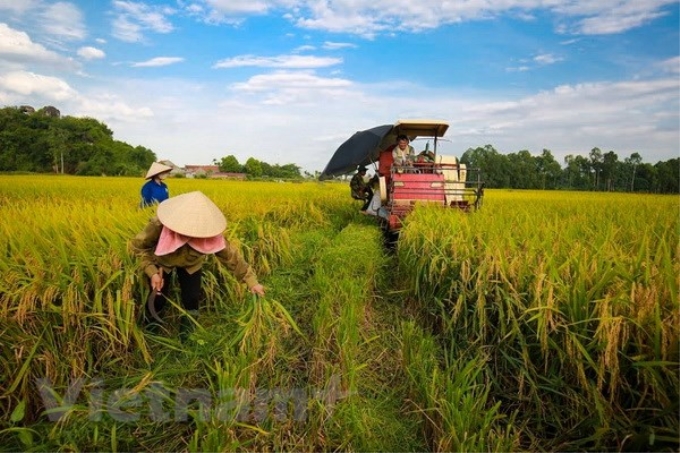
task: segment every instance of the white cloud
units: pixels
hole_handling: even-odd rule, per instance
[[[41,3],[41,0],[0,0],[0,11],[8,11],[12,13],[18,14],[22,14],[35,8]]]
[[[316,47],[312,45],[303,45],[294,49],[295,54],[296,53],[301,52],[312,51],[316,50]]]
[[[433,28],[443,25],[467,21],[491,19],[502,14],[510,14],[522,20],[535,20],[534,11],[539,10],[551,11],[561,23],[560,29],[580,34],[608,34],[622,32],[645,24],[663,15],[663,8],[675,4],[677,0],[571,0],[567,1],[551,0],[525,0],[450,2],[415,2],[408,0],[336,1],[313,0],[306,2],[281,3],[289,8],[283,16],[302,28],[351,33],[370,38],[379,33],[410,33]]]
[[[112,24],[113,28],[113,36],[120,40],[127,42],[137,42],[142,41],[143,37],[142,28],[139,24],[135,23],[124,16],[119,16],[114,19]]]
[[[511,67],[506,68],[506,71],[509,72],[525,72],[530,70],[531,68],[525,65],[521,65],[523,66]]]
[[[118,95],[110,94],[100,94],[90,97],[81,97],[75,111],[74,116],[84,116],[96,118],[103,121],[111,121],[119,123],[133,122],[153,118],[154,114],[151,108],[145,106],[137,107],[132,107],[129,103],[122,99]]]
[[[589,17],[579,21],[577,32],[588,35],[605,34],[614,34],[624,32],[628,30],[633,29],[650,22],[655,19],[664,15],[660,12],[650,11],[640,11],[640,12],[627,15],[625,14],[598,15],[593,17]]]
[[[132,64],[133,67],[155,67],[166,66],[178,63],[184,61],[184,58],[178,57],[157,57],[146,61]]]
[[[577,22],[570,27],[574,33],[587,34],[610,34],[623,32],[643,25],[665,14],[662,8],[678,3],[674,0],[648,0],[644,1],[634,0],[573,0],[566,2],[557,2],[551,9],[558,14],[562,15],[565,19],[572,19]]]
[[[254,102],[263,105],[308,105],[318,103],[321,98],[329,102],[349,96],[347,91],[352,88],[352,82],[345,79],[320,77],[310,72],[302,72],[278,71],[270,74],[263,74],[251,77],[247,82],[233,84],[230,88],[237,95],[254,96]]]
[[[57,2],[47,6],[39,15],[42,29],[50,35],[54,35],[62,39],[71,40],[82,40],[86,35],[85,26],[83,22],[83,17],[80,11],[74,4],[65,2]]]
[[[3,23],[0,23],[0,59],[10,63],[27,64],[39,64],[73,69],[77,66],[73,61],[45,48],[45,47],[32,41],[28,34],[24,32],[16,30]]]
[[[323,48],[329,50],[334,50],[346,48],[354,48],[358,47],[354,44],[349,43],[331,42],[327,42],[329,41],[323,43]]]
[[[340,64],[344,61],[340,58],[291,55],[287,55],[272,57],[259,57],[251,55],[244,55],[228,59],[218,61],[212,68],[258,67],[279,68],[293,69],[294,68],[301,69],[327,67]]]
[[[549,54],[540,54],[536,56],[533,58],[534,62],[535,62],[542,65],[548,65],[563,61],[563,58],[554,56],[554,55],[547,53]]]
[[[44,99],[49,102],[56,102],[69,100],[77,96],[77,92],[64,81],[58,78],[33,73],[24,71],[13,71],[4,74],[0,74],[0,98],[5,104],[20,103],[25,102],[26,99]]]
[[[254,0],[206,0],[205,2],[208,7],[219,13],[227,15],[252,14],[261,14],[267,12],[272,4],[277,2]]]
[[[659,63],[659,65],[662,69],[664,71],[671,74],[680,74],[680,56],[677,56],[666,60]]]
[[[291,88],[307,90],[345,88],[353,85],[349,80],[334,78],[326,78],[320,77],[308,72],[297,72],[279,71],[271,74],[265,74],[254,76],[244,83],[238,83],[233,85],[233,89],[237,91],[250,91],[254,92],[261,91],[268,91],[272,89]]]
[[[551,149],[558,158],[570,153],[587,154],[590,149],[596,146],[622,154],[638,150],[651,161],[650,153],[658,155],[660,160],[672,158],[677,153],[679,109],[677,94],[680,84],[676,79],[660,80],[613,83],[593,83],[574,85],[564,85],[514,101],[486,102],[478,99],[476,103],[466,102],[458,108],[459,113],[448,135],[454,142],[467,143],[469,147],[479,146],[480,142],[493,144],[500,152],[507,153],[527,149],[536,154],[544,148]],[[666,124],[676,124],[670,130]]]
[[[280,72],[255,76],[224,91],[219,86],[203,85],[178,79],[122,80],[116,85],[92,90],[87,102],[79,99],[77,113],[105,119],[120,140],[150,148],[160,157],[167,158],[180,165],[206,163],[233,153],[240,161],[252,157],[271,163],[296,163],[308,171],[322,170],[339,144],[357,130],[392,122],[399,118],[434,117],[449,120],[451,126],[441,151],[459,156],[468,148],[492,144],[499,152],[508,153],[526,149],[535,154],[547,147],[560,163],[566,154],[586,154],[595,146],[616,152],[622,158],[634,151],[640,152],[647,163],[677,157],[678,129],[678,92],[680,83],[676,77],[655,81],[563,85],[518,99],[510,95],[493,98],[488,95],[464,95],[458,90],[445,91],[414,86],[404,89],[394,83],[366,86],[345,79],[320,77],[311,72]],[[103,97],[99,91],[121,94]],[[393,106],[396,96],[400,99],[399,106]],[[57,105],[65,114],[70,111]]]
[[[174,9],[168,7],[158,6],[150,6],[143,3],[128,1],[114,0],[113,3],[115,17],[112,24],[114,37],[123,41],[130,42],[138,42],[143,40],[145,31],[151,31],[157,33],[169,33],[175,29],[168,19],[169,16],[175,13]]]
[[[86,78],[50,78],[61,68],[73,69],[78,64],[34,41],[38,38],[0,23],[0,100],[5,104],[55,105],[66,115],[88,115],[106,122],[120,140],[153,148],[159,157],[167,157],[179,164],[204,163],[232,153],[243,159],[251,156],[273,163],[296,163],[308,170],[321,170],[337,146],[354,131],[408,117],[439,117],[451,121],[446,152],[459,155],[468,148],[490,143],[505,154],[523,149],[539,153],[543,147],[551,149],[558,159],[566,153],[587,153],[594,145],[624,156],[635,150],[652,162],[677,156],[680,139],[678,131],[680,56],[656,64],[645,62],[645,71],[636,71],[636,81],[556,86],[551,90],[519,97],[513,88],[505,94],[463,94],[460,87],[430,89],[409,81],[394,80],[368,86],[342,76],[327,76],[332,69],[344,70],[343,59],[309,55],[313,50],[323,48],[329,51],[350,47],[350,39],[296,48],[288,54],[271,56],[243,55],[218,61],[214,68],[272,68],[278,70],[226,85],[225,77],[237,76],[242,71],[208,71],[210,76],[216,75],[222,80],[153,78],[149,80],[116,79],[113,74],[91,74]],[[616,30],[615,21],[628,17],[653,17],[667,2],[656,0],[634,3],[629,0],[507,0],[500,2],[413,2],[409,0],[339,1],[332,2],[287,0],[252,3],[180,0],[178,10],[158,7],[156,2],[113,1],[118,36],[130,41],[143,41],[146,33],[168,33],[174,30],[170,19],[181,13],[201,14],[205,19],[216,7],[226,19],[228,13],[247,15],[265,11],[289,15],[290,21],[309,21],[305,25],[369,35],[404,30],[410,33],[437,23],[488,19],[507,12],[520,17],[523,10],[551,9],[567,30],[597,32],[584,19],[603,18],[599,33]],[[543,52],[524,59],[514,58],[508,71],[522,72],[562,60],[558,53]],[[132,46],[126,46],[126,66],[149,67],[171,65],[186,61],[178,56],[162,56],[143,61]],[[82,47],[77,51],[82,59],[105,55],[95,47]],[[155,71],[134,71],[145,76],[172,73],[171,68]],[[43,75],[28,64],[41,64],[49,68],[49,75]],[[652,69],[668,78],[660,80],[641,80],[652,75]],[[16,1],[0,0],[0,12]],[[119,50],[113,44],[105,49],[113,56]],[[297,34],[293,46],[308,38]],[[61,36],[79,36],[65,28]],[[37,14],[46,5],[34,3]],[[324,77],[313,70],[324,68]],[[91,41],[103,49],[103,41]],[[166,52],[158,46],[155,55]],[[119,65],[116,75],[125,69]]]
[[[86,60],[101,59],[105,57],[105,53],[101,50],[90,46],[86,46],[78,49],[77,54]]]

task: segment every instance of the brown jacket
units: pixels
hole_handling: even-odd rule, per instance
[[[177,267],[183,268],[190,274],[201,268],[207,256],[195,250],[186,244],[170,254],[162,256],[155,256],[154,251],[160,236],[163,225],[155,216],[149,222],[144,229],[131,240],[130,245],[132,252],[141,257],[141,266],[148,277],[158,273],[159,267],[168,272]],[[224,265],[240,280],[244,282],[250,288],[258,284],[258,280],[254,271],[243,258],[238,249],[234,247],[225,239],[226,247],[214,254],[218,260]]]

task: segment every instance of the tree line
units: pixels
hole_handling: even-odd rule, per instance
[[[564,167],[556,161],[550,150],[544,149],[540,155],[533,156],[526,150],[508,154],[500,154],[491,144],[483,147],[470,148],[459,159],[470,168],[480,168],[486,188],[543,189],[551,189],[663,193],[680,193],[680,158],[676,158],[654,164],[644,163],[640,154],[635,152],[621,160],[614,151],[603,152],[595,146],[587,156],[568,154],[564,160]]]
[[[220,171],[224,172],[239,173],[245,173],[251,178],[293,179],[302,179],[301,169],[298,165],[291,163],[282,165],[276,164],[270,164],[251,157],[242,165],[234,155],[229,155],[218,160],[213,160],[213,164],[218,165]]]
[[[113,139],[113,133],[104,123],[92,118],[61,117],[56,107],[48,106],[38,110],[9,107],[0,108],[0,171],[47,172],[81,175],[111,175],[138,176],[144,173],[157,158],[154,152],[142,146],[134,147],[124,142]],[[597,146],[586,156],[570,154],[564,158],[564,166],[556,161],[550,150],[544,149],[540,155],[534,156],[527,150],[502,155],[491,145],[466,150],[459,160],[472,168],[481,168],[486,188],[547,189],[645,192],[652,193],[680,193],[680,157],[653,164],[643,162],[640,154],[635,152],[621,160],[614,151],[602,152]],[[213,161],[221,171],[244,173],[250,178],[302,179],[301,169],[297,164],[273,165],[251,157],[242,165],[233,154]],[[304,177],[311,178],[318,176],[305,172]]]
[[[113,133],[104,123],[92,118],[61,117],[58,110],[51,106],[36,110],[26,110],[15,107],[7,107],[0,109],[0,171],[8,171],[73,174],[78,175],[118,175],[137,176],[147,170],[157,157],[152,151],[142,146],[134,147],[124,142],[113,139]]]
[[[37,110],[27,106],[20,107],[5,107],[0,110],[0,171],[13,172],[59,173],[77,175],[106,175],[137,176],[144,174],[157,157],[153,151],[142,146],[134,147],[124,142],[113,139],[113,133],[104,123],[92,118],[61,117],[59,110],[52,106],[47,106]],[[274,165],[250,157],[242,166],[235,156],[231,155],[214,162],[222,171],[244,173],[251,178],[301,179],[300,167],[294,164]]]

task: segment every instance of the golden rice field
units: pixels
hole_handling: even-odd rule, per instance
[[[679,196],[487,190],[483,209],[473,215],[421,206],[409,217],[395,250],[387,250],[375,221],[360,214],[346,184],[250,182],[169,179],[171,195],[200,189],[223,209],[228,220],[227,238],[237,244],[267,289],[267,298],[255,299],[215,260],[209,261],[204,274],[205,299],[196,332],[184,344],[177,339],[176,322],[181,306],[170,307],[168,332],[154,335],[137,324],[147,284],[126,244],[154,212],[137,208],[141,179],[0,175],[0,451],[506,451],[677,451],[679,447]]]

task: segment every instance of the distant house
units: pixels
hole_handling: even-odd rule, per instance
[[[247,179],[247,175],[245,173],[227,172],[215,172],[217,173],[213,173],[209,176],[210,178],[229,179],[243,180]]]
[[[214,173],[219,172],[219,167],[216,165],[185,165],[184,167],[185,173],[187,177],[207,177]]]
[[[213,179],[229,179],[246,180],[246,173],[222,172],[219,170],[219,166],[215,165],[185,165],[184,169],[186,177],[190,178],[201,177],[205,177]]]
[[[184,175],[185,171],[180,167],[175,164],[169,160],[161,160],[157,162],[170,167],[173,169],[169,172],[171,176],[180,175],[178,174]]]

